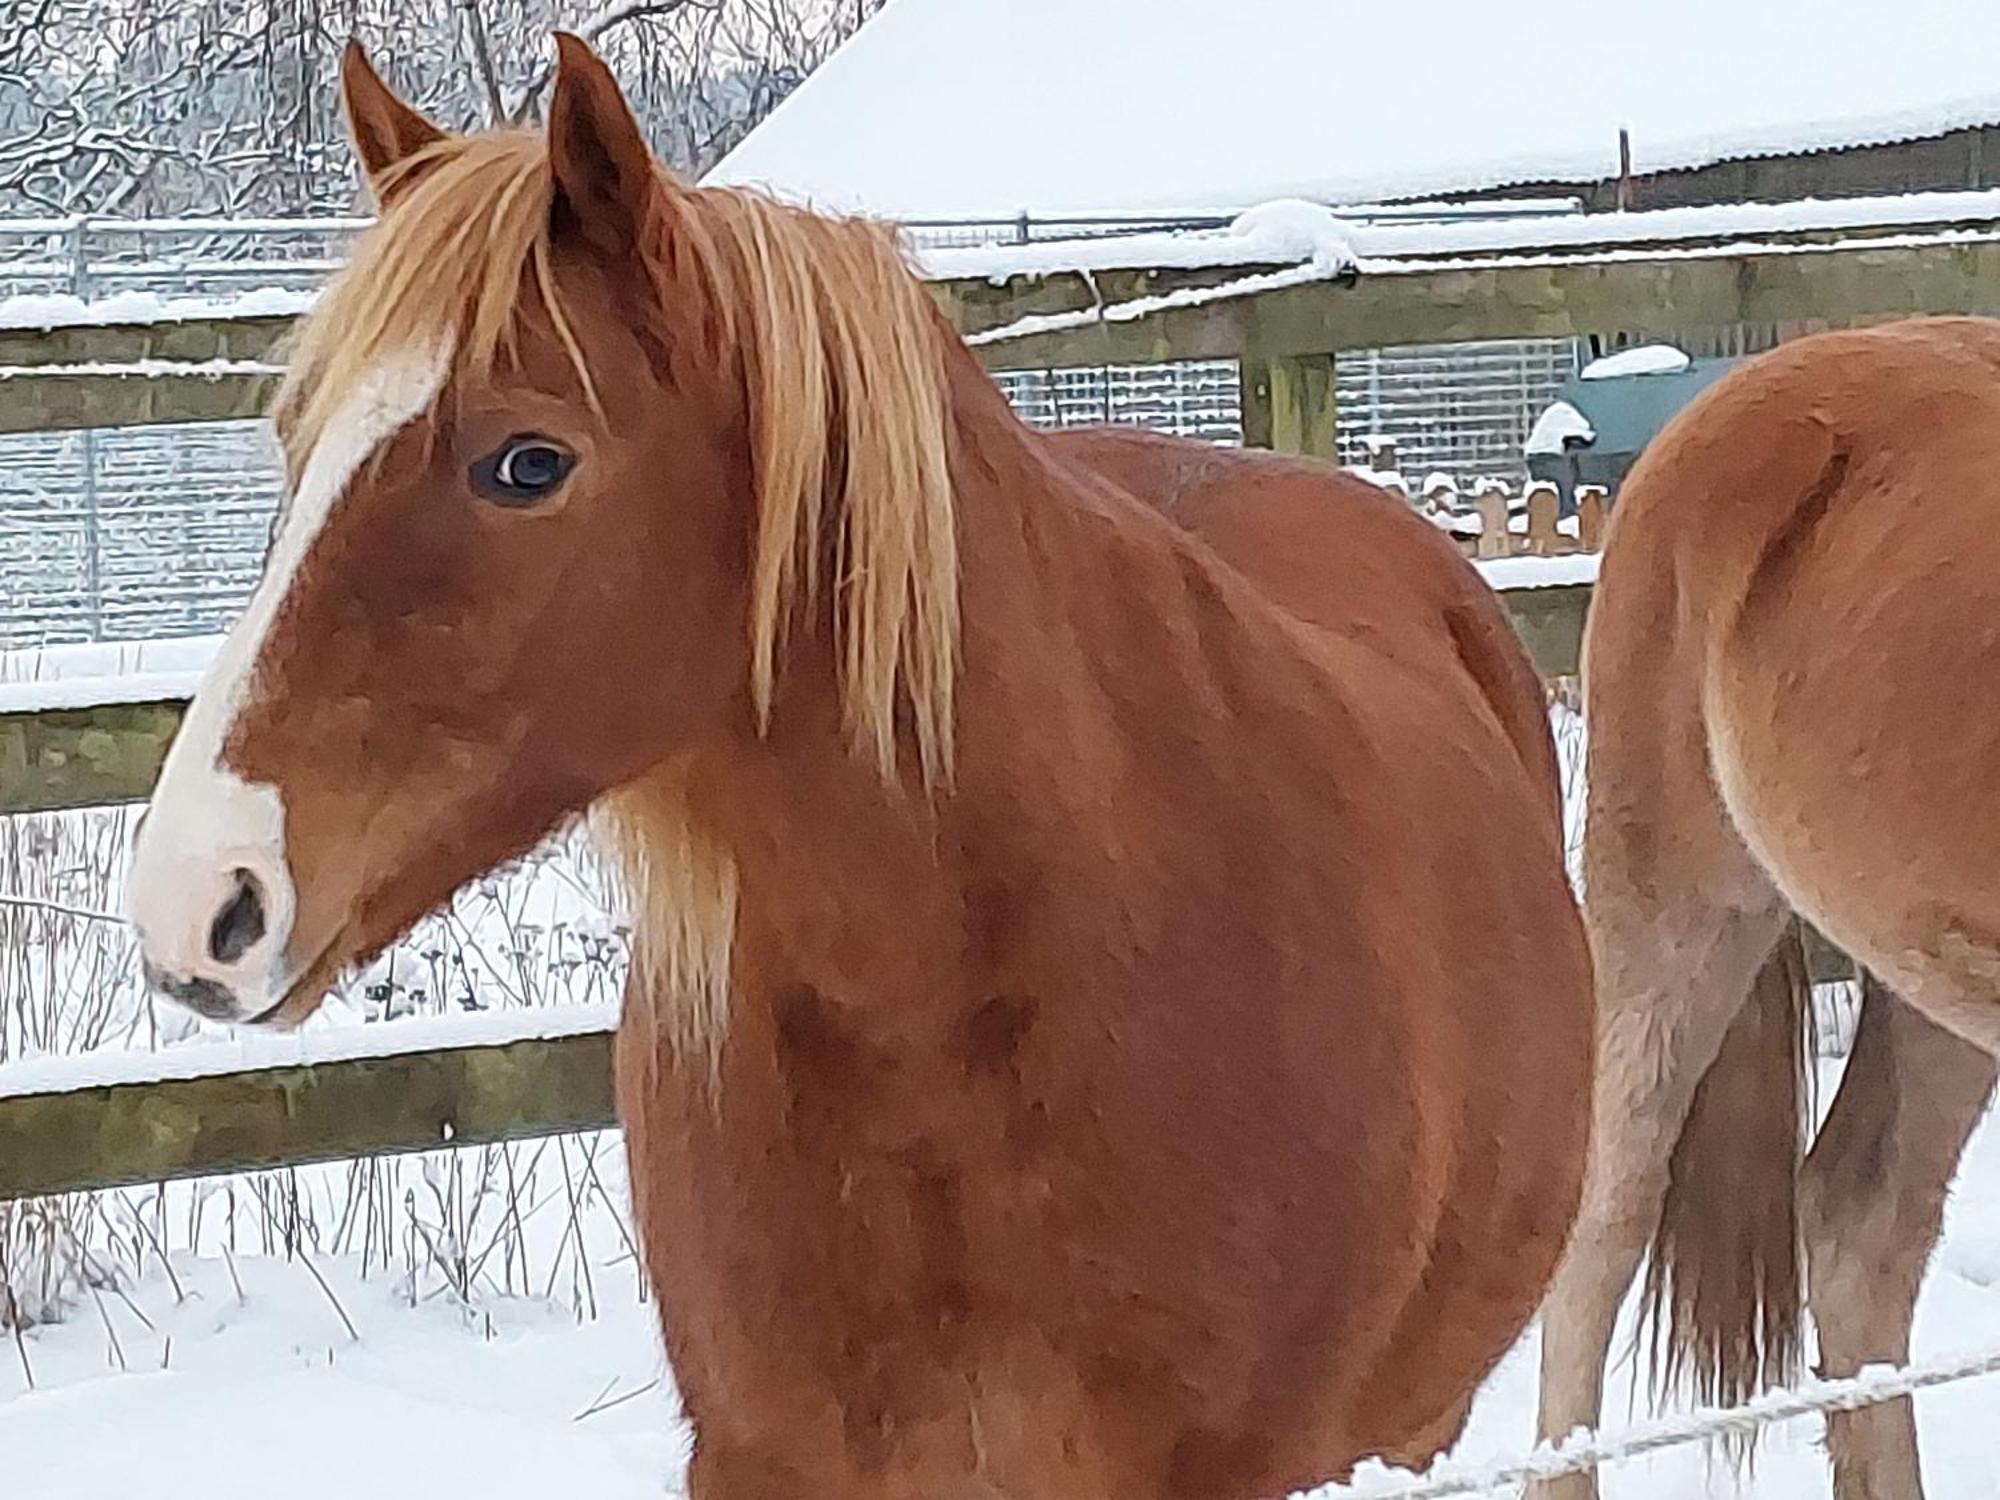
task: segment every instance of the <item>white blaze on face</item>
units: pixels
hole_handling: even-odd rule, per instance
[[[431,404],[450,366],[448,347],[397,354],[378,363],[343,402],[307,459],[258,588],[207,674],[168,755],[134,848],[126,885],[126,914],[136,928],[146,972],[164,991],[217,1020],[258,1019],[282,1002],[296,976],[289,970],[287,949],[297,902],[285,848],[285,804],[278,786],[244,781],[223,759],[223,749],[245,705],[268,632],[305,559],[356,472],[382,444]]]

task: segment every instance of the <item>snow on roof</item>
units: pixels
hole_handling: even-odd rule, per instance
[[[1591,423],[1579,409],[1567,401],[1558,400],[1553,402],[1540,414],[1524,444],[1524,453],[1530,455],[1553,454],[1559,455],[1565,451],[1570,439],[1585,444],[1592,442],[1596,435]]]
[[[1982,0],[1913,0],[1888,8],[1867,0],[1639,0],[1607,9],[1599,0],[1542,0],[1530,9],[1465,0],[1398,6],[1319,0],[894,0],[713,171],[709,181],[763,185],[828,206],[907,218],[1222,212],[1285,196],[1344,204],[1617,175],[1619,128],[1630,128],[1634,170],[1642,173],[1740,157],[1900,140],[2000,120],[1992,58],[2000,52],[2000,8]]]
[[[1600,380],[1639,375],[1680,373],[1690,368],[1693,362],[1687,353],[1670,344],[1651,344],[1636,346],[1596,359],[1584,367],[1579,376],[1582,380]]]

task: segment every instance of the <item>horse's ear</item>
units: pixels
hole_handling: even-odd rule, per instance
[[[575,233],[602,250],[619,254],[632,248],[662,178],[655,159],[611,71],[581,38],[559,30],[555,36],[559,57],[547,128],[554,196],[554,226],[559,233]]]
[[[349,40],[344,51],[342,65],[342,90],[354,149],[378,203],[385,206],[410,180],[408,175],[393,170],[422,149],[446,138],[445,132],[398,97],[374,69],[358,40]]]

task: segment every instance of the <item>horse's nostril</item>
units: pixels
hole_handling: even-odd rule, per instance
[[[249,871],[240,869],[235,872],[235,891],[213,922],[208,937],[209,954],[214,961],[224,964],[235,964],[264,937],[266,930],[265,900],[261,885]]]

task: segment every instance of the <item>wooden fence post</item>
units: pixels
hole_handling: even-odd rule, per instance
[[[1509,527],[1509,497],[1506,485],[1483,480],[1475,492],[1475,509],[1481,520],[1482,528],[1475,551],[1475,557],[1482,560],[1505,558],[1513,554],[1513,540]]]
[[[1242,421],[1245,445],[1333,460],[1338,455],[1334,355],[1321,354],[1268,359],[1246,356],[1240,361]]]
[[[1530,485],[1527,495],[1527,517],[1526,550],[1533,555],[1547,557],[1578,551],[1578,542],[1561,532],[1558,522],[1559,496],[1555,485],[1546,481],[1537,481]]]
[[[1579,540],[1582,551],[1594,554],[1602,551],[1607,517],[1607,491],[1603,486],[1587,485],[1577,489],[1577,508]]]

